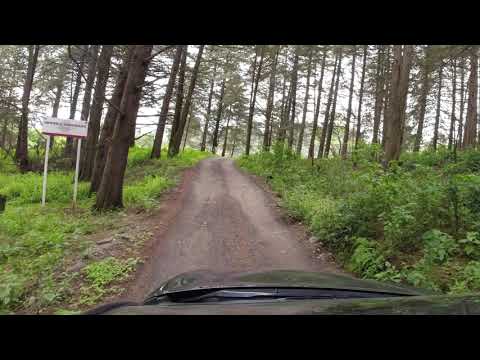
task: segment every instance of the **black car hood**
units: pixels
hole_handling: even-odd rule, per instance
[[[430,295],[431,292],[393,284],[361,279],[330,273],[298,271],[299,270],[274,270],[263,272],[235,273],[216,273],[205,270],[199,270],[181,274],[169,280],[163,284],[148,297],[189,290],[252,287],[277,287],[316,288],[361,291],[377,292],[402,295]]]

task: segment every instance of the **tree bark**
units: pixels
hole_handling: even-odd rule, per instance
[[[339,60],[338,67],[336,77],[335,87],[333,100],[332,105],[332,109],[330,113],[330,123],[329,123],[327,136],[325,144],[325,156],[327,159],[329,154],[330,148],[332,135],[335,124],[336,106],[338,93],[339,81],[342,70],[341,68],[342,62],[343,50],[341,46],[340,49]]]
[[[356,135],[355,138],[354,148],[357,149],[361,135],[361,124],[362,106],[363,98],[364,86],[366,67],[367,58],[368,50],[368,45],[364,45],[363,60],[362,71],[360,87],[359,94],[359,101],[357,117]]]
[[[468,95],[467,112],[466,116],[464,133],[463,146],[465,149],[472,148],[476,146],[477,129],[477,104],[478,82],[478,59],[477,48],[475,47],[470,57],[470,74],[468,84]]]
[[[355,70],[356,54],[356,46],[354,45],[353,51],[351,75],[349,98],[347,113],[346,123],[345,125],[343,141],[341,151],[341,155],[343,159],[346,159],[347,155],[348,144],[350,129],[350,121],[352,113],[352,103],[354,87]]]
[[[216,155],[216,151],[218,144],[218,137],[220,121],[222,116],[224,103],[223,105],[223,102],[225,93],[226,79],[227,74],[224,71],[224,76],[221,87],[220,97],[218,102],[216,118],[215,123],[215,127],[212,140],[212,148],[211,152]]]
[[[460,114],[457,135],[457,147],[461,149],[463,148],[463,117],[464,113],[465,95],[465,66],[466,66],[465,62],[465,58],[461,58],[460,65],[461,76],[460,85]]]
[[[82,47],[82,51],[79,62],[79,69],[77,69],[75,84],[73,94],[71,98],[70,107],[70,114],[69,119],[75,119],[75,115],[82,81],[82,73],[85,62],[86,55],[88,50],[88,46],[86,45]],[[73,148],[73,137],[66,137],[66,143],[64,151],[64,156],[67,158],[72,158]],[[73,71],[72,73],[72,79],[73,77]]]
[[[385,147],[386,125],[385,127],[386,120],[385,122],[386,114],[388,113],[390,94],[391,69],[390,53],[391,47],[387,46],[385,58],[385,68],[383,94],[383,116],[382,133],[381,148],[384,149]],[[402,131],[402,143],[403,141],[403,129]]]
[[[285,139],[286,134],[285,121],[285,112],[288,100],[288,97],[290,92],[289,89],[286,96],[286,79],[287,77],[284,73],[283,75],[282,96],[280,114],[279,123],[277,133],[277,141],[282,143]],[[286,66],[286,59],[284,65]],[[287,60],[287,56],[286,54],[286,58]]]
[[[269,151],[270,144],[269,141],[270,135],[270,131],[272,119],[271,120],[272,115],[274,96],[275,91],[276,75],[276,69],[280,48],[278,45],[276,51],[273,61],[270,75],[269,86],[269,91],[267,101],[266,117],[263,143],[263,147],[264,151]]]
[[[456,112],[456,103],[457,81],[457,68],[456,59],[453,59],[452,64],[453,69],[452,86],[452,101],[451,118],[448,139],[448,149],[451,150],[453,146],[454,140],[454,134],[456,118],[455,114]]]
[[[21,117],[19,125],[15,157],[18,167],[21,172],[25,172],[29,170],[30,166],[28,156],[28,121],[30,96],[32,88],[35,71],[37,63],[40,45],[30,45],[28,48],[29,55],[26,78],[24,83],[22,99]]]
[[[289,84],[287,94],[285,98],[286,82],[286,75],[284,78],[284,85],[282,101],[282,106],[281,110],[280,121],[277,137],[278,142],[283,144],[286,138],[286,133],[288,120],[288,116],[290,107],[291,92],[292,88],[291,89],[291,84]]]
[[[427,99],[430,87],[430,61],[427,48],[425,55],[425,62],[422,69],[422,87],[419,102],[419,118],[417,130],[413,150],[414,152],[418,152],[422,143],[424,123],[426,108]]]
[[[186,59],[188,50],[188,46],[183,45],[182,58],[179,71],[179,77],[176,90],[176,97],[175,110],[174,117],[172,123],[169,143],[168,150],[168,157],[172,157],[174,153],[174,148],[173,150],[176,134],[179,129],[180,125],[184,94],[184,88],[186,65]]]
[[[129,66],[132,59],[135,46],[130,46],[120,67],[117,77],[114,90],[110,101],[101,131],[100,136],[95,154],[93,172],[90,187],[90,194],[98,191],[102,179],[108,152],[112,139],[116,119],[119,114],[118,110],[120,107],[124,89],[127,78]]]
[[[338,52],[335,57],[334,68],[333,67],[332,77],[330,83],[329,95],[328,97],[323,124],[322,125],[322,130],[319,147],[317,155],[317,158],[322,158],[323,156],[328,129],[330,110],[333,98],[333,95],[338,62],[339,58]]]
[[[222,153],[222,157],[224,157],[226,152],[227,143],[228,139],[228,134],[229,128],[230,116],[228,116],[227,119],[227,123],[225,129],[225,134],[223,146]]]
[[[211,114],[212,96],[213,97],[215,81],[217,70],[217,64],[215,61],[214,65],[213,74],[210,80],[210,89],[209,93],[207,109],[204,127],[201,144],[201,151],[205,151],[206,149],[206,144],[208,132],[208,128]]]
[[[193,114],[193,106],[190,106],[189,116],[188,117],[185,133],[183,142],[182,151],[184,151],[188,137]]]
[[[265,46],[262,46],[261,48],[259,65],[258,66],[257,72],[254,78],[254,86],[253,93],[251,97],[252,99],[250,103],[248,119],[247,126],[247,130],[246,147],[245,154],[249,156],[251,144],[251,137],[253,125],[253,119],[256,102],[256,97],[258,89],[259,80],[260,80],[265,50]]]
[[[321,95],[323,88],[323,82],[325,66],[327,51],[328,50],[324,48],[320,73],[320,78],[318,86],[318,92],[316,101],[316,105],[314,111],[314,116],[312,128],[312,134],[311,134],[309,150],[308,154],[308,158],[313,159],[314,157],[314,153],[315,141],[317,132],[318,124],[318,119],[320,111],[321,103]]]
[[[379,141],[378,137],[379,133],[380,122],[383,105],[383,90],[385,81],[384,77],[385,59],[384,50],[385,52],[385,45],[380,45],[378,49],[377,56],[376,81],[375,97],[374,114],[373,135],[372,140],[372,144],[378,143]]]
[[[57,80],[56,90],[54,102],[52,110],[52,116],[53,118],[57,118],[61,99],[63,91],[64,85],[64,73],[62,73]],[[50,149],[52,149],[54,145],[54,136],[50,136]]]
[[[179,66],[182,56],[183,47],[181,45],[177,45],[172,66],[171,69],[170,74],[162,104],[161,111],[159,117],[157,128],[152,149],[151,158],[161,158],[161,150],[163,139],[165,127],[172,95]]]
[[[94,84],[96,72],[97,61],[99,49],[99,45],[92,45],[88,52],[88,64],[86,80],[82,105],[81,116],[81,121],[88,121],[88,117],[90,112],[91,100],[92,91]]]
[[[413,54],[413,45],[393,45],[393,54],[394,58],[391,73],[391,85],[389,107],[388,115],[386,119],[385,144],[385,149],[384,166],[387,167],[390,161],[399,159],[401,147],[401,132],[403,128],[402,122],[404,118],[410,70]]]
[[[437,150],[438,136],[440,117],[441,95],[443,72],[443,68],[441,65],[439,69],[439,74],[437,98],[436,113],[434,131],[432,144],[434,152],[435,151]]]
[[[310,85],[311,67],[313,52],[313,48],[310,46],[308,58],[307,73],[307,79],[305,95],[303,107],[302,122],[300,128],[297,145],[296,152],[297,156],[301,156],[303,145],[303,141],[307,112],[308,108],[309,94]]]
[[[299,51],[299,47],[297,44],[296,48],[294,62],[292,71],[291,90],[291,95],[289,111],[291,112],[289,127],[288,146],[288,151],[292,151],[294,139],[294,129],[296,113],[296,97],[297,89],[298,73]],[[289,114],[287,111],[287,116]]]
[[[129,47],[134,47],[132,62],[129,64],[127,77],[120,106],[120,112],[116,119],[111,145],[108,151],[105,169],[104,170],[100,187],[96,199],[95,208],[101,210],[123,207],[122,195],[123,191],[123,183],[132,131],[135,127],[135,123],[142,91],[141,86],[144,82],[153,45],[137,45]]]
[[[95,154],[97,147],[104,102],[105,92],[110,70],[111,58],[113,54],[113,45],[103,45],[98,61],[97,72],[97,78],[95,86],[92,105],[91,104],[88,126],[88,131],[81,163],[81,167],[79,177],[80,180],[87,181],[91,179],[93,170]]]
[[[175,130],[175,133],[172,132],[172,137],[173,141],[169,147],[169,157],[176,156],[179,152],[184,131],[192,100],[193,92],[195,88],[196,82],[203,53],[204,45],[200,45],[192,73],[191,79],[187,94],[185,100],[184,104],[181,109],[181,113],[180,120],[178,126]]]

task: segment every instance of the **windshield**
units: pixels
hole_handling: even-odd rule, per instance
[[[287,45],[123,45],[0,45],[0,314],[78,314],[107,302],[127,301],[148,306],[186,306],[192,303],[254,301],[264,302],[369,300],[382,297],[399,298],[416,296],[465,295],[480,291],[480,160],[478,118],[478,45]]]

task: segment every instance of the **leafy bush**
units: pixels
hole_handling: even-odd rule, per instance
[[[354,151],[351,161],[335,158],[311,160],[297,158],[288,153],[280,146],[273,146],[273,153],[263,152],[238,159],[237,164],[249,171],[265,178],[282,198],[283,204],[291,215],[305,222],[313,233],[319,238],[346,264],[360,275],[391,281],[399,281],[436,290],[447,291],[462,271],[462,255],[477,261],[480,255],[478,235],[480,230],[480,150],[459,151],[455,154],[444,147],[417,153],[405,153],[386,172],[377,161],[381,155],[381,148],[377,145],[372,146],[363,144]]]
[[[425,233],[423,237],[424,245],[424,257],[426,261],[431,263],[440,264],[444,263],[457,250],[458,246],[454,239],[449,235],[438,230],[434,229]]]
[[[474,259],[479,259],[480,257],[480,234],[477,232],[467,232],[466,238],[464,239],[458,240],[461,245],[466,256],[471,258]]]
[[[386,266],[385,263],[386,263],[385,259],[378,249],[378,245],[376,242],[363,238],[356,238],[354,241],[354,250],[349,263],[350,270],[366,278],[373,278],[378,273],[384,270]]]

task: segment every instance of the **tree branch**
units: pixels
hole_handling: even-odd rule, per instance
[[[146,59],[145,61],[149,61],[153,59],[156,56],[176,46],[174,45],[169,45],[165,47],[154,53],[147,58]]]
[[[74,59],[71,53],[71,45],[69,45],[67,46],[68,50],[68,53],[69,57],[77,66],[80,74],[85,81],[87,81],[87,79],[84,74],[81,68],[82,68],[78,61]],[[123,115],[119,107],[118,107],[109,101],[104,94],[103,99],[107,104],[113,108],[118,112]],[[95,101],[95,98],[93,98],[93,101]]]

